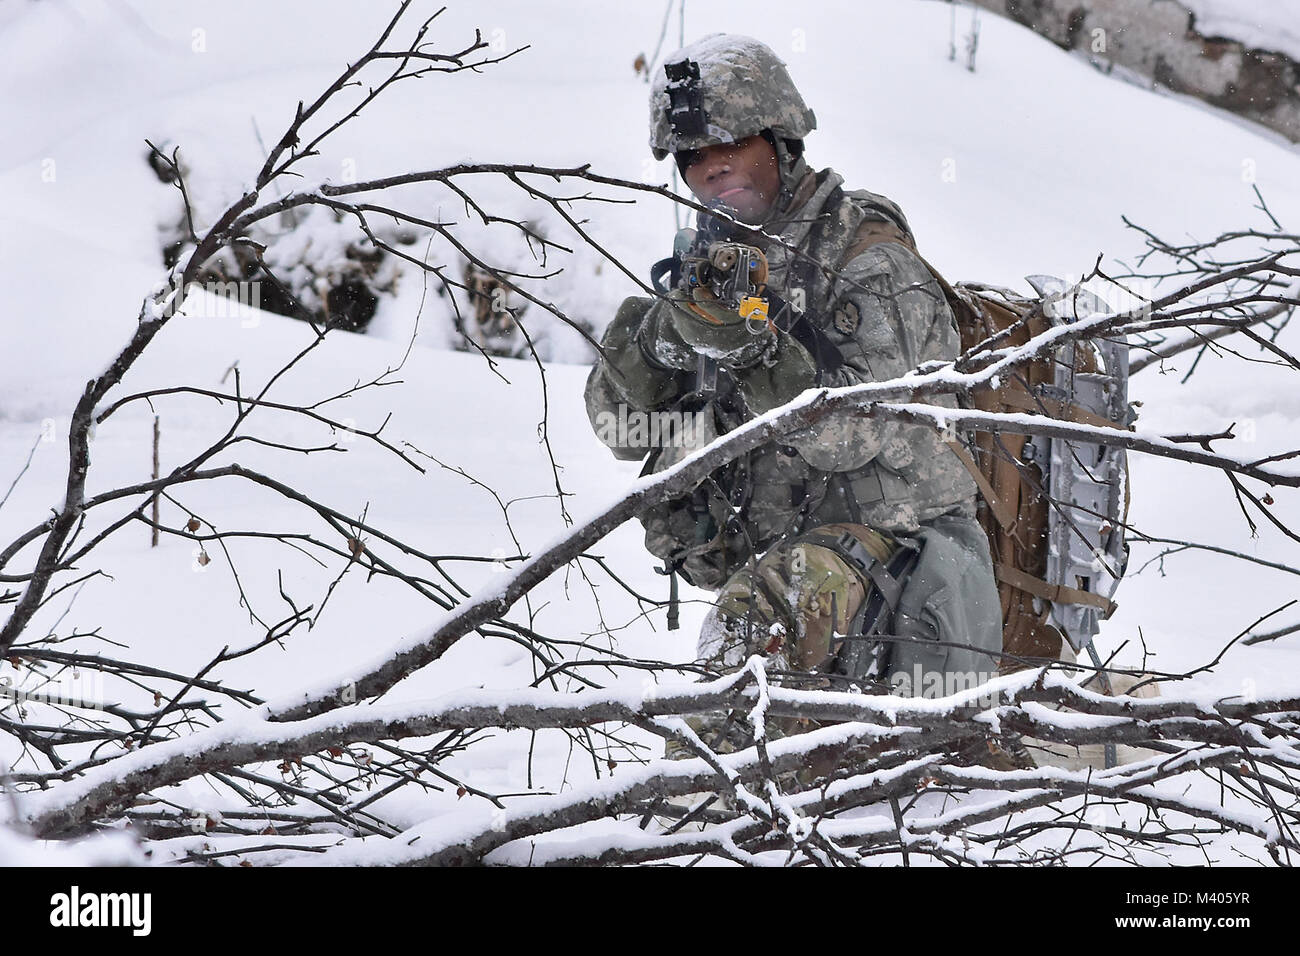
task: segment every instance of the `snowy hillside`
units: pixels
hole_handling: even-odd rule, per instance
[[[144,139],[181,147],[200,217],[210,217],[241,195],[300,100],[312,98],[383,29],[393,4],[310,0],[173,4],[159,0],[26,0],[0,7],[0,71],[8,91],[0,159],[0,272],[6,304],[0,331],[0,489],[29,466],[0,508],[0,542],[40,522],[62,501],[68,416],[77,396],[132,334],[142,297],[164,277],[159,236],[179,214],[178,195],[148,168]],[[717,30],[753,33],[783,55],[818,119],[807,158],[902,204],[927,258],[947,276],[1027,289],[1025,274],[1082,275],[1098,258],[1131,260],[1142,245],[1120,216],[1175,239],[1269,225],[1254,205],[1257,186],[1282,225],[1300,230],[1300,155],[1194,106],[1112,81],[1025,30],[991,16],[983,22],[976,72],[948,60],[948,6],[940,2],[687,3],[686,40]],[[465,591],[495,588],[508,558],[533,553],[635,481],[640,464],[615,461],[593,436],[581,401],[589,354],[578,336],[561,329],[543,382],[536,363],[451,351],[450,306],[409,266],[366,335],[337,332],[274,387],[276,401],[310,404],[400,368],[390,383],[328,406],[332,416],[362,430],[377,429],[410,463],[368,441],[267,409],[253,417],[268,442],[342,449],[305,455],[248,442],[229,458],[437,556]],[[645,84],[632,67],[638,53],[653,54],[663,20],[662,4],[482,2],[452,5],[430,33],[439,47],[460,48],[478,27],[495,52],[529,48],[483,71],[431,77],[394,88],[303,170],[323,181],[374,178],[470,160],[576,167],[647,183],[667,183],[671,165],[648,158]],[[253,645],[287,612],[283,596],[326,610],[310,630],[221,667],[223,681],[268,700],[335,679],[439,621],[443,612],[402,582],[322,565],[298,548],[253,537],[227,539],[203,562],[195,542],[168,536],[151,549],[147,527],[131,525],[104,543],[100,576],[57,595],[32,626],[78,636],[62,649],[119,650],[173,671],[195,674],[225,647]],[[1172,672],[1200,667],[1258,618],[1297,597],[1295,575],[1193,550],[1144,566],[1160,549],[1136,543],[1116,612],[1098,638],[1102,653]],[[1294,369],[1205,356],[1185,385],[1190,353],[1133,378],[1144,431],[1206,434],[1249,422],[1247,458],[1290,450],[1300,425]],[[201,297],[170,322],[112,397],[189,383],[206,389],[255,391],[313,338],[306,324],[268,313],[216,316]],[[594,560],[551,577],[511,619],[554,639],[586,642],[578,656],[690,661],[706,595],[685,587],[681,630],[666,631],[662,608],[648,612]],[[482,182],[475,197],[501,214],[529,220],[578,254],[539,266],[506,230],[475,226],[463,205],[426,187],[399,187],[409,208],[457,222],[486,257],[560,275],[529,283],[541,298],[602,328],[634,283],[582,244],[554,211],[501,182]],[[1155,537],[1203,542],[1294,567],[1298,545],[1268,523],[1252,536],[1222,472],[1134,454],[1131,523]],[[190,394],[127,404],[95,431],[89,494],[149,478],[154,414],[160,415],[162,473],[206,447],[232,421],[232,406]],[[502,732],[442,767],[489,793],[560,792],[609,773],[562,733]],[[226,479],[189,486],[161,505],[163,521],[180,526],[191,514],[213,529],[323,534],[320,521],[252,482]],[[528,687],[537,663],[512,640],[471,636],[383,698],[395,705],[464,689]],[[669,202],[643,193],[633,203],[580,205],[592,237],[640,277],[669,249],[675,222]],[[1295,690],[1300,648],[1295,635],[1252,647],[1237,645],[1194,685],[1205,698]],[[635,592],[662,601],[668,591],[630,522],[591,549]],[[380,799],[374,808],[402,828],[466,803],[449,789]],[[231,798],[196,778],[171,795],[182,806],[229,810]],[[1275,515],[1294,524],[1300,512],[1293,490],[1274,489]],[[640,675],[587,671],[604,686],[640,686]],[[31,771],[32,763],[3,737],[0,762]],[[180,858],[204,837],[173,838],[158,857]],[[459,264],[451,246],[434,243],[428,261]],[[96,517],[88,533],[127,513],[136,501]],[[1268,622],[1278,628],[1300,620],[1294,606]],[[1278,343],[1295,351],[1300,333],[1288,327]],[[579,679],[561,674],[554,687],[574,691]],[[653,750],[658,740],[638,731],[627,736]],[[676,47],[675,11],[663,49]]]

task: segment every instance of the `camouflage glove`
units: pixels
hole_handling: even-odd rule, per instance
[[[788,333],[776,334],[774,347],[771,354],[755,365],[736,372],[735,377],[738,388],[749,410],[755,415],[761,415],[790,401],[802,392],[816,384],[817,370],[815,361],[805,347]]]
[[[662,300],[656,303],[636,335],[641,354],[652,367],[695,373],[698,363],[698,357],[694,347],[677,332],[672,315],[678,310],[674,305]]]
[[[775,345],[775,332],[765,319],[754,316],[747,318],[726,307],[704,288],[690,293],[675,288],[667,297],[672,307],[670,325],[677,338],[698,353],[714,358],[719,365],[730,370],[743,369],[758,363]]]

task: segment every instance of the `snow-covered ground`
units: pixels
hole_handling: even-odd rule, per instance
[[[176,221],[178,196],[145,165],[145,138],[182,147],[202,221],[243,192],[293,108],[322,89],[380,31],[392,4],[51,0],[0,6],[6,137],[0,149],[0,267],[7,309],[0,330],[0,486],[7,488],[35,445],[30,467],[0,510],[0,541],[40,522],[61,499],[68,414],[82,387],[130,336],[143,295],[162,277],[158,230]],[[1256,184],[1283,225],[1300,224],[1300,155],[1203,109],[1112,81],[1025,30],[995,17],[983,21],[976,73],[947,60],[949,11],[942,2],[688,3],[685,37],[721,30],[754,34],[782,54],[819,120],[807,156],[902,204],[928,259],[949,277],[1020,287],[1024,274],[1080,275],[1101,255],[1130,259],[1142,246],[1121,215],[1174,239],[1267,224],[1252,206]],[[371,429],[393,413],[383,435],[410,453],[422,472],[361,439],[310,457],[245,443],[230,457],[437,555],[530,554],[565,528],[546,446],[537,440],[543,415],[569,513],[579,518],[618,495],[639,469],[614,460],[592,434],[581,402],[586,365],[549,362],[543,391],[536,364],[448,351],[448,305],[411,270],[366,336],[337,332],[273,391],[277,401],[317,401],[401,364],[412,336],[418,340],[393,384],[330,406],[337,417]],[[647,183],[667,182],[671,169],[648,158],[645,84],[632,68],[638,53],[654,53],[663,5],[497,2],[455,5],[434,22],[433,40],[456,49],[478,28],[495,49],[529,48],[495,67],[400,85],[340,134],[306,173],[339,183],[474,160],[577,166]],[[167,538],[153,550],[143,525],[121,531],[101,548],[102,576],[58,597],[32,627],[98,633],[157,666],[193,673],[224,647],[248,645],[285,612],[278,583],[300,604],[320,604],[340,565],[324,569],[293,548],[237,538],[221,553],[202,566],[193,542]],[[1176,672],[1206,663],[1232,637],[1297,595],[1295,576],[1200,552],[1182,552],[1127,578],[1099,641],[1104,654],[1124,644],[1119,660]],[[226,682],[270,698],[346,671],[435,620],[438,610],[403,586],[350,571],[314,628],[222,668]],[[1215,433],[1235,421],[1253,458],[1292,448],[1300,415],[1292,369],[1206,357],[1184,386],[1185,356],[1133,379],[1144,430]],[[113,396],[181,384],[230,389],[236,362],[247,394],[311,340],[306,325],[269,314],[223,317],[197,301],[169,324]],[[513,617],[547,634],[654,659],[689,660],[703,602],[686,602],[682,629],[670,633],[591,562],[549,580]],[[1294,566],[1296,545],[1266,522],[1251,536],[1222,473],[1134,456],[1131,522],[1151,535],[1205,542]],[[89,493],[148,478],[153,411],[161,415],[163,472],[219,436],[232,410],[204,398],[177,396],[127,405],[96,430]],[[560,789],[590,779],[593,762],[559,735],[502,734],[446,765],[484,790]],[[535,677],[530,657],[510,642],[472,637],[388,695],[388,701],[416,700],[460,687],[525,687]],[[162,516],[177,525],[191,512],[213,528],[324,532],[319,523],[248,482],[231,479],[185,489]],[[668,251],[674,226],[670,203],[642,196],[635,203],[578,205],[594,238],[639,274]],[[1300,650],[1296,637],[1233,650],[1195,685],[1204,694],[1263,694],[1295,686]],[[542,288],[547,299],[602,326],[633,282],[585,251]],[[479,229],[448,195],[414,188],[399,196],[414,209],[456,220],[498,262],[521,262],[522,248],[499,230]],[[633,523],[594,548],[638,592],[666,596]],[[578,242],[553,213],[505,184],[482,182],[474,195],[500,213],[537,221],[565,246]],[[315,446],[338,439],[326,429],[270,412],[253,416],[260,437]],[[414,826],[454,793],[380,801],[392,821]],[[469,590],[494,586],[492,566],[451,561],[446,568]],[[224,798],[193,780],[178,798],[194,806]],[[1294,491],[1274,490],[1278,517],[1300,518]],[[1141,568],[1157,549],[1135,545],[1130,568]],[[471,476],[510,501],[508,529],[500,506]],[[429,261],[457,262],[451,248],[434,244]],[[90,637],[63,646],[112,650]],[[1300,618],[1293,608],[1269,622],[1278,627]],[[664,49],[676,47],[675,11]]]

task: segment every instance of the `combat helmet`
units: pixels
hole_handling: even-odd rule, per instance
[[[735,142],[769,130],[778,143],[799,142],[817,126],[814,112],[805,105],[783,62],[762,42],[742,35],[714,33],[668,56],[655,78],[650,97],[651,151],[660,161],[672,153]]]

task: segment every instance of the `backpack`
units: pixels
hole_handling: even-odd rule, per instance
[[[1130,497],[1127,462],[1124,450],[1088,442],[973,430],[964,438],[947,442],[978,485],[977,517],[988,538],[1003,614],[1003,673],[1067,656],[1066,641],[1075,652],[1087,649],[1096,658],[1091,638],[1117,607],[1111,598],[1127,564],[1128,547],[1124,539]],[[977,388],[963,405],[984,411],[1038,414],[1069,422],[1129,428],[1136,416],[1127,399],[1127,346],[1122,342],[1076,342],[1059,347],[992,385]],[[951,284],[916,251],[912,235],[881,210],[870,207],[840,263],[841,268],[873,243],[898,242],[916,254],[940,285],[955,317],[964,353],[994,334],[1003,333],[998,346],[1022,345],[1054,324],[1054,306],[1070,292],[1031,276],[1040,299],[977,283]]]

